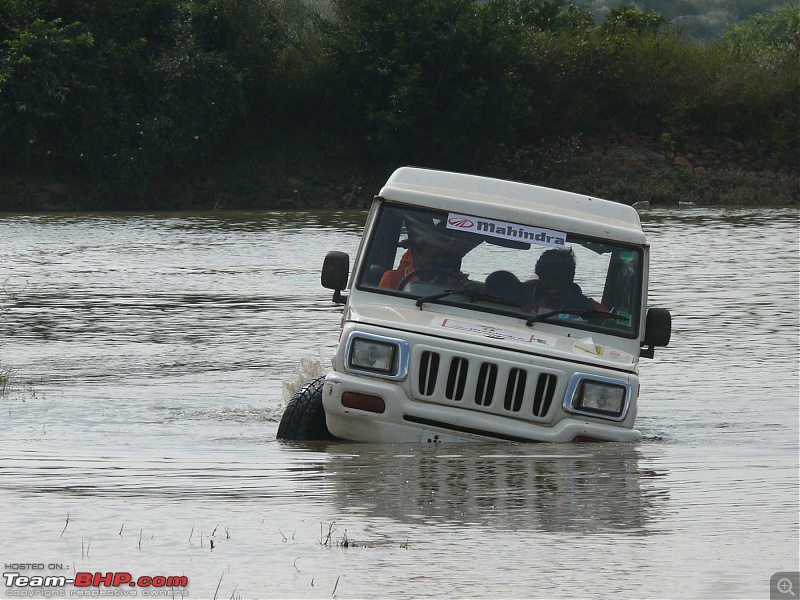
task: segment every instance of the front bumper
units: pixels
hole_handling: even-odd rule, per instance
[[[617,442],[635,442],[641,439],[641,433],[617,423],[606,423],[599,419],[565,413],[560,405],[553,408],[558,411],[552,422],[539,424],[524,420],[467,409],[462,406],[448,406],[410,400],[402,383],[332,372],[327,375],[323,393],[323,401],[328,428],[333,435],[339,438],[355,441],[386,443],[465,441],[571,442],[578,438]],[[385,410],[381,413],[347,407],[342,404],[342,395],[347,391],[381,397],[385,403]]]

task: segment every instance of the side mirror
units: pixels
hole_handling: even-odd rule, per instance
[[[645,332],[642,346],[646,346],[640,353],[641,357],[653,358],[654,354],[654,347],[659,346],[668,346],[671,336],[671,314],[668,310],[659,308],[649,308],[646,317]]]
[[[349,254],[337,251],[330,251],[325,257],[321,274],[321,284],[324,288],[334,290],[333,301],[337,303],[344,303],[345,299],[341,294],[341,290],[346,287],[349,274]]]

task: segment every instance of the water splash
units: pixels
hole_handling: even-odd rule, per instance
[[[298,366],[293,374],[282,383],[282,387],[284,404],[288,403],[294,393],[311,378],[324,374],[327,369],[323,367],[323,362],[321,357],[316,359],[305,358],[301,358]]]

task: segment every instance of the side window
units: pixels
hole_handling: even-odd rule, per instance
[[[610,308],[614,308],[632,314],[636,314],[639,302],[638,293],[640,289],[641,253],[626,249],[618,249],[611,254],[603,297],[603,303]]]
[[[377,287],[384,273],[396,267],[404,250],[398,245],[405,228],[403,222],[401,210],[387,206],[382,212],[377,222],[376,229],[371,239],[367,255],[367,260],[361,274],[360,284],[369,287]]]

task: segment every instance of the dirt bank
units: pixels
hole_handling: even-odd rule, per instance
[[[428,166],[540,184],[626,203],[646,200],[657,205],[674,205],[682,201],[699,205],[745,205],[776,206],[797,205],[800,200],[800,170],[759,158],[741,142],[729,139],[713,142],[699,141],[677,144],[633,134],[546,140],[536,145],[494,145],[468,164]],[[409,164],[366,159],[339,148],[327,148],[308,153],[296,148],[287,156],[279,153],[238,156],[226,163],[151,184],[147,189],[134,191],[118,184],[92,182],[63,175],[0,173],[0,210],[33,211],[112,210],[189,210],[349,208],[365,208],[396,165]]]

